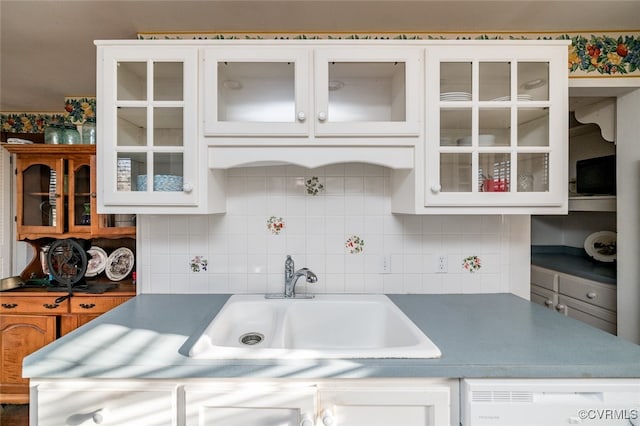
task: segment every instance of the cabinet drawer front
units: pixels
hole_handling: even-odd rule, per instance
[[[101,296],[97,297],[73,297],[70,302],[70,313],[89,313],[93,314],[100,313],[104,313],[123,303],[131,297],[105,297]]]
[[[617,322],[616,315],[611,312],[577,300],[567,297],[559,296],[558,300],[558,304],[566,306],[566,315],[570,317],[586,323],[592,326],[616,335],[617,329]]]
[[[556,281],[557,274],[552,271],[541,268],[532,265],[531,270],[531,283],[536,285],[547,289],[553,291],[557,291],[557,279]]]
[[[559,275],[559,293],[563,294],[608,310],[616,311],[617,303],[616,288],[607,285],[570,276]]]
[[[551,309],[557,304],[557,293],[553,291],[535,285],[531,285],[531,290],[530,297],[532,302],[539,304]]]
[[[0,313],[27,314],[50,314],[66,313],[68,310],[68,299],[58,303],[54,303],[58,296],[44,296],[40,297],[4,297],[0,299]]]

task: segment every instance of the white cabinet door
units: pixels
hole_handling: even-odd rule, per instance
[[[238,382],[230,384],[190,385],[185,386],[185,426],[244,426],[249,425],[272,426],[313,426],[315,417],[316,388],[312,386],[295,386],[272,384],[263,384],[252,382]]]
[[[197,49],[193,47],[140,46],[98,46],[98,120],[99,132],[97,148],[98,168],[98,192],[99,212],[137,212],[142,205],[149,211],[149,206],[197,206],[206,171],[198,163],[197,112]]]
[[[309,66],[311,51],[303,47],[261,47],[237,46],[233,47],[211,47],[204,49],[204,133],[208,136],[244,135],[249,136],[307,136],[309,129],[309,118],[314,113],[310,110],[309,93],[311,76]]]
[[[568,47],[561,43],[545,45],[489,42],[483,45],[429,46],[426,58],[426,99],[425,206],[497,206],[512,207],[535,206],[567,210],[567,113],[568,89],[566,60]]]
[[[317,48],[314,57],[315,84],[314,88],[315,110],[315,134],[319,136],[418,136],[421,131],[421,99],[422,87],[421,70],[423,59],[422,49],[416,48],[362,46],[345,48]]]
[[[426,386],[417,388],[385,386],[377,387],[352,387],[319,389],[319,409],[318,424],[325,426],[387,426],[392,425],[415,426],[449,426],[451,398],[449,386]]]
[[[149,386],[148,384],[132,385],[132,383],[105,383],[68,381],[37,384],[32,383],[32,404],[35,408],[30,411],[37,414],[31,423],[40,426],[70,426],[99,424],[105,426],[177,426],[176,385],[165,384]]]

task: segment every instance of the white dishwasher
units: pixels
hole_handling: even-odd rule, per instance
[[[640,426],[640,379],[464,379],[461,383],[461,426],[545,426],[586,425],[600,426],[611,425],[627,425]]]

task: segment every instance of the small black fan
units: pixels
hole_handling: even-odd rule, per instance
[[[83,282],[87,267],[88,261],[86,250],[77,242],[72,239],[55,240],[51,245],[47,253],[47,264],[51,275],[54,281],[66,287],[69,293],[67,296],[59,298],[63,300],[72,295],[73,287],[80,282]],[[56,300],[57,304],[60,301]]]

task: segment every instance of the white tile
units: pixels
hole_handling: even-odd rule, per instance
[[[403,236],[401,235],[386,234],[383,235],[384,253],[393,254],[403,254]]]
[[[170,237],[169,244],[170,253],[175,254],[185,254],[189,253],[189,237],[186,235],[174,235]]]
[[[402,255],[392,254],[391,257],[391,271],[393,275],[402,274],[404,273],[404,256]]]
[[[173,255],[152,255],[150,258],[150,265],[151,271],[155,274],[170,274],[170,264],[169,262]]]
[[[227,234],[245,234],[248,232],[247,225],[247,216],[243,215],[229,215],[227,222]],[[266,227],[266,218],[264,218],[264,223]]]
[[[246,254],[248,250],[248,238],[246,234],[229,234],[227,249],[229,254]]]
[[[406,254],[422,254],[422,234],[405,234],[403,237],[403,252]]]
[[[168,225],[168,231],[170,235],[188,235],[189,231],[189,221],[188,216],[183,216],[175,215],[170,217]]]
[[[360,218],[364,215],[364,197],[361,195],[347,195],[344,197],[345,205],[345,214],[348,216],[354,216]]]
[[[227,238],[226,234],[215,238],[210,238],[209,243],[209,249],[210,253],[219,254],[224,254],[228,253],[228,245]]]
[[[227,274],[209,274],[209,292],[216,294],[222,294],[231,293],[229,286],[229,280]]]
[[[439,294],[446,293],[443,287],[441,274],[422,274],[422,289],[425,294]]]
[[[384,197],[375,195],[366,195],[364,198],[364,213],[365,217],[369,215],[381,215],[385,214],[387,207],[386,201]]]
[[[345,165],[345,176],[362,176],[364,173],[364,164],[362,163],[348,163],[346,164]]]
[[[171,293],[177,294],[186,293],[190,290],[188,289],[189,285],[189,274],[171,274],[170,277],[171,281],[170,283],[171,289]]]
[[[149,246],[148,248],[151,253],[158,254],[167,254],[172,252],[169,245],[169,237],[167,234],[163,235],[156,235],[149,236],[148,240]]]
[[[266,179],[266,189],[267,193],[271,196],[283,196],[286,194],[286,190],[285,177],[281,176],[267,176]]]
[[[306,193],[305,179],[304,174],[300,174],[302,175],[288,176],[285,181],[286,185],[286,192],[287,196],[304,196]]]
[[[267,252],[271,254],[278,254],[282,255],[286,253],[286,240],[285,236],[281,235],[273,235],[269,234],[267,238]]]
[[[345,256],[341,254],[326,254],[326,274],[343,274],[345,271]]]
[[[365,270],[364,267],[364,256],[361,254],[349,254],[345,256],[345,273],[349,275],[350,274],[363,274]]]
[[[329,216],[325,217],[325,228],[327,234],[344,234],[345,230],[345,217],[341,215],[339,216]]]
[[[229,291],[233,293],[240,293],[240,294],[248,292],[248,279],[247,274],[229,274]]]
[[[267,182],[264,176],[254,176],[250,177],[247,177],[246,182],[246,188],[247,196],[252,197],[266,197],[267,189]]]
[[[384,177],[380,176],[365,176],[363,180],[364,186],[364,193],[369,196],[375,195],[380,197],[384,197]]]
[[[364,251],[366,254],[370,254],[381,255],[385,253],[384,248],[384,240],[382,235],[378,234],[370,234],[364,233],[360,235],[365,241],[365,246]]]
[[[286,216],[286,196],[282,195],[269,195],[267,198],[267,215],[266,213],[267,218],[271,216],[275,216],[280,217]]]
[[[208,269],[210,274],[224,274],[228,273],[228,254],[217,254],[209,255],[208,260]]]
[[[202,234],[198,235],[191,235],[189,238],[189,247],[188,251],[191,253],[198,253],[205,254],[209,252],[208,244],[208,240],[206,234]]]
[[[423,273],[423,260],[422,255],[416,254],[405,254],[403,257],[403,273],[408,274],[419,274]]]
[[[423,288],[422,275],[418,274],[413,274],[405,273],[403,277],[403,282],[404,292],[410,294],[423,294]]]
[[[345,216],[345,235],[349,236],[353,235],[357,235],[362,236],[365,230],[364,225],[364,221],[362,220],[362,216]]]
[[[338,164],[334,164],[326,166],[325,167],[325,175],[328,176],[344,176],[345,174],[345,165],[344,163],[340,163]]]
[[[152,289],[151,293],[172,293],[171,282],[171,275],[164,273],[156,273],[152,272],[149,280],[152,284]]]
[[[409,234],[422,234],[422,220],[421,216],[403,215],[402,220],[402,224],[404,233]]]
[[[310,269],[319,277],[325,273],[325,257],[324,253],[320,254],[313,254],[309,253],[306,257],[307,257],[306,267]]]
[[[329,195],[325,197],[325,212],[327,216],[345,216],[345,201],[344,196],[329,196]]]
[[[327,175],[325,179],[325,195],[343,195],[345,191],[345,178],[342,176],[331,176]]]
[[[316,196],[307,195],[305,198],[306,208],[306,215],[315,215],[320,216],[325,214],[326,202],[326,198],[325,200],[324,194],[320,194]]]
[[[247,276],[247,289],[248,293],[259,294],[266,294],[268,291],[267,281],[266,278],[266,274],[253,274],[249,273]]]
[[[389,294],[400,294],[404,293],[403,288],[402,276],[395,274],[386,274],[382,275],[383,279],[383,289],[384,293]]]
[[[344,288],[346,293],[353,293],[358,294],[365,293],[365,285],[364,276],[361,274],[347,274],[345,278],[345,284]]]
[[[373,216],[364,216],[363,218],[364,228],[364,232],[368,234],[378,234],[382,235],[383,231],[383,227],[384,219],[382,215],[377,215]]]
[[[215,214],[213,215],[208,215],[209,222],[208,227],[208,232],[211,237],[214,237],[218,235],[226,233],[227,227],[227,214]]]
[[[403,234],[404,232],[401,215],[389,215],[385,216],[384,215],[383,232],[386,234]]]
[[[384,176],[385,174],[385,167],[376,165],[368,164],[363,164],[363,168],[362,172],[364,176]]]
[[[283,232],[287,237],[292,236],[304,236],[306,233],[306,220],[305,216],[287,216],[285,222],[285,229]]]
[[[247,254],[264,254],[268,252],[268,244],[269,236],[265,234],[261,233],[257,235],[254,234],[248,241],[247,244]]]
[[[364,275],[364,292],[372,294],[382,294],[384,291],[384,286],[383,275],[377,274],[370,274],[368,273]]]
[[[293,176],[297,177],[298,176],[304,177],[307,172],[307,169],[303,167],[295,165],[287,165],[286,167],[285,165],[286,172],[286,176],[290,176],[289,177]]]
[[[189,278],[189,282],[188,293],[198,293],[205,294],[209,292],[209,278],[207,274],[192,274]]]
[[[483,293],[495,293],[502,292],[500,276],[499,274],[484,274],[480,276],[480,288]]]
[[[266,252],[262,254],[251,254],[247,255],[247,272],[250,274],[267,274],[267,257]]]
[[[188,233],[192,236],[196,235],[201,236],[207,233],[209,222],[208,217],[204,215],[193,215],[188,217],[188,229],[189,227]]]
[[[228,266],[229,270],[229,274],[245,274],[248,272],[247,268],[248,256],[245,254],[229,254],[229,261]]]
[[[325,282],[325,291],[328,293],[345,293],[345,278],[344,274],[327,274]]]
[[[297,253],[306,253],[306,240],[305,236],[301,235],[289,236],[289,234],[286,238],[286,248],[287,252],[292,254]]]
[[[364,194],[364,178],[361,176],[348,176],[350,177],[345,177],[344,182],[344,194]]]
[[[325,234],[325,249],[327,254],[345,254],[346,252],[345,243],[346,245],[346,239],[344,234]]]
[[[317,255],[325,255],[325,245],[326,241],[324,235],[308,235],[305,237],[306,243],[306,253],[310,255],[312,254]]]
[[[286,216],[290,217],[293,216],[304,216],[306,213],[306,200],[304,196],[286,196]]]
[[[426,215],[422,217],[422,224],[423,234],[434,234],[438,235],[442,233],[442,229],[443,225],[441,216],[436,216]]]
[[[306,222],[305,226],[307,235],[323,235],[326,233],[325,224],[325,218],[322,216],[306,216]]]

